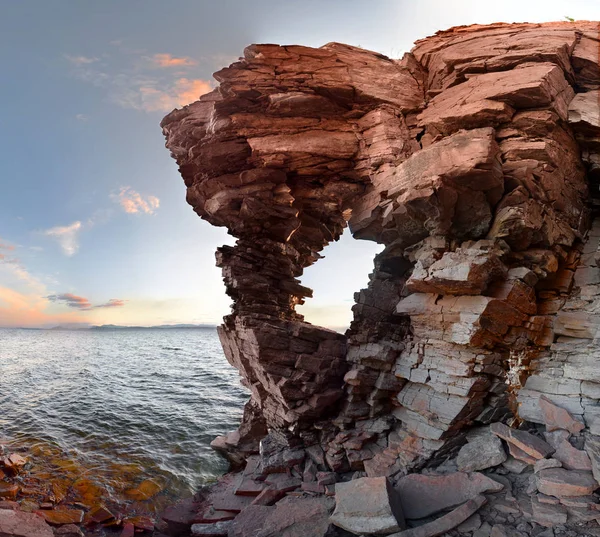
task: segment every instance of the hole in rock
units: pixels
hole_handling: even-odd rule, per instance
[[[368,276],[373,270],[373,262],[375,255],[383,250],[383,246],[369,241],[355,240],[347,228],[338,242],[331,243],[320,253],[325,257],[306,269],[301,279],[303,285],[313,289],[313,298],[307,298],[305,304],[297,307],[296,311],[304,316],[307,322],[342,332],[347,329],[352,319],[352,307],[354,303],[354,293],[367,286],[368,282]]]

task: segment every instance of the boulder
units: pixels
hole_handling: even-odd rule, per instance
[[[335,488],[336,508],[330,520],[334,525],[356,534],[382,534],[394,532],[405,528],[405,524],[400,495],[393,487],[389,479],[385,477],[366,477],[343,483],[336,483]]]
[[[459,452],[456,460],[459,471],[468,472],[482,470],[499,465],[506,461],[507,455],[502,445],[502,441],[496,436],[492,435],[486,435],[469,442],[462,447]]]
[[[568,517],[566,508],[560,505],[544,503],[540,502],[535,496],[531,498],[533,521],[543,526],[548,527],[564,524],[567,522]]]
[[[229,529],[228,537],[325,537],[329,527],[329,518],[334,505],[333,499],[324,497],[296,497],[288,496],[273,506],[266,506],[252,505],[248,507],[233,520]]]
[[[598,487],[598,484],[593,477],[591,472],[570,471],[562,468],[553,468],[542,470],[537,473],[537,487],[540,492],[544,494],[554,496],[558,498],[572,496],[584,496],[592,494]]]
[[[582,422],[575,419],[566,409],[562,408],[543,395],[541,395],[539,399],[539,404],[544,422],[548,431],[553,431],[559,429],[563,429],[568,431],[572,434],[575,434],[583,429],[585,426]]]
[[[448,513],[428,523],[393,534],[389,537],[434,537],[445,534],[465,521],[475,513],[487,501],[484,495],[479,495]]]
[[[595,435],[590,434],[586,438],[584,448],[590,458],[592,468],[592,472],[596,482],[600,484],[600,437]]]
[[[53,537],[54,534],[51,528],[43,519],[35,514],[12,510],[0,509],[0,536],[5,537]]]
[[[517,448],[536,460],[547,457],[553,453],[555,449],[543,440],[525,431],[510,428],[502,423],[494,423],[490,426],[492,432],[507,442],[516,446]]]
[[[446,475],[432,475],[410,474],[399,479],[396,488],[400,494],[402,508],[405,518],[413,520],[423,518],[444,510],[461,504],[485,492],[497,492],[503,489],[504,485],[480,473],[472,473],[457,472]]]

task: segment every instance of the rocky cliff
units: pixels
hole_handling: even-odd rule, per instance
[[[546,23],[457,27],[420,41],[400,60],[334,42],[317,49],[299,46],[253,45],[245,50],[244,58],[215,74],[220,86],[193,104],[172,112],[162,122],[163,131],[187,187],[187,201],[201,218],[226,229],[238,239],[235,246],[218,248],[217,259],[234,306],[219,331],[225,354],[251,392],[240,429],[212,443],[237,464],[258,452],[265,472],[301,464],[307,454],[324,472],[364,471],[368,477],[403,475],[451,456],[465,441],[465,433],[475,426],[495,422],[549,424],[542,402],[566,411],[586,429],[576,432],[592,444],[600,430],[600,374],[598,336],[600,321],[600,220],[595,221],[600,195],[600,36],[598,22]],[[312,293],[297,280],[329,242],[337,240],[347,225],[355,238],[376,241],[386,247],[375,259],[368,287],[355,294],[354,321],[345,336],[305,322],[294,308]]]

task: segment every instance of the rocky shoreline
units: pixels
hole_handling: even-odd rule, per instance
[[[157,518],[150,503],[161,491],[162,487],[156,480],[144,477],[140,468],[130,465],[119,465],[118,470],[121,476],[122,490],[108,490],[98,482],[93,469],[83,467],[74,459],[54,446],[38,443],[31,445],[21,442],[0,443],[0,535],[16,535],[20,537],[43,537],[54,534],[66,537],[90,537],[131,536],[135,533],[153,534]],[[16,533],[11,533],[13,526]]]

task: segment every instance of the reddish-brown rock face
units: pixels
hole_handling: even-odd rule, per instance
[[[219,87],[192,104],[167,115],[161,126],[187,186],[187,201],[204,220],[227,228],[238,240],[234,247],[220,247],[216,256],[234,307],[219,331],[226,355],[252,393],[240,430],[215,441],[214,446],[235,458],[258,450],[258,441],[271,431],[263,452],[275,457],[274,442],[290,457],[299,446],[320,446],[322,459],[332,470],[366,470],[371,477],[411,468],[452,447],[459,432],[474,422],[487,423],[509,415],[509,399],[524,383],[530,361],[559,352],[553,335],[595,338],[598,322],[591,285],[600,284],[596,258],[598,235],[588,235],[598,192],[600,162],[599,29],[595,22],[461,26],[424,39],[400,61],[358,48],[332,43],[318,49],[298,46],[252,45],[246,49],[244,58],[215,74]],[[347,224],[355,237],[384,243],[367,288],[356,294],[353,323],[345,336],[304,322],[294,308],[312,293],[297,280],[328,243],[338,239]],[[528,419],[539,417],[538,394],[555,395],[551,375],[539,370],[518,397]],[[572,294],[582,289],[591,298],[584,304]],[[580,389],[568,395],[581,400]],[[569,295],[569,310],[562,309]]]

